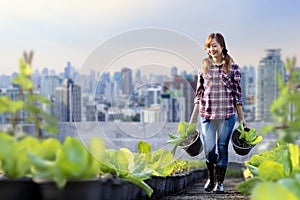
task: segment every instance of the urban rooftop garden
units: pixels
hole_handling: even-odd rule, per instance
[[[117,149],[108,149],[102,138],[92,138],[87,145],[83,144],[80,138],[68,136],[62,141],[54,137],[49,136],[45,137],[41,134],[43,130],[56,135],[59,130],[55,118],[36,105],[39,104],[51,105],[49,100],[33,92],[32,70],[31,65],[33,54],[26,54],[19,61],[19,75],[13,79],[13,83],[19,86],[20,98],[24,93],[25,97],[14,101],[7,96],[0,96],[0,113],[10,113],[9,126],[0,131],[0,169],[1,173],[0,186],[0,200],[4,197],[8,199],[156,199],[181,191],[196,180],[205,177],[207,173],[204,169],[204,161],[176,159],[175,155],[176,147],[180,148],[181,136],[194,131],[195,126],[178,124],[178,133],[169,134],[175,147],[172,151],[162,149],[152,150],[151,145],[145,141],[140,141],[136,144],[138,151],[134,152],[124,147]],[[237,189],[240,193],[249,195],[251,200],[286,199],[292,200],[300,199],[300,152],[298,142],[300,130],[300,108],[299,75],[295,72],[296,58],[290,58],[284,63],[289,77],[288,81],[284,81],[283,77],[277,76],[280,89],[280,94],[270,107],[274,123],[263,127],[259,132],[264,135],[271,133],[277,136],[272,149],[252,156],[244,163],[245,167],[244,175],[245,181],[238,184]],[[34,124],[35,134],[24,133],[18,124],[17,121],[25,121]],[[29,113],[26,119],[18,117],[18,113],[25,110]]]

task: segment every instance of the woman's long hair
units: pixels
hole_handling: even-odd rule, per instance
[[[230,72],[230,68],[233,61],[232,57],[228,54],[228,50],[226,48],[225,40],[221,33],[211,33],[207,38],[204,45],[205,50],[210,47],[211,42],[214,37],[217,41],[223,48],[222,52],[224,57],[223,58],[223,67],[222,67],[224,71],[228,74]],[[209,66],[208,65],[204,65],[203,68],[203,73],[206,74],[208,70]],[[212,58],[209,54],[209,58],[212,59]]]

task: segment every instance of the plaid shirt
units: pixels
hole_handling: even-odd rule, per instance
[[[196,94],[194,102],[199,104],[199,110],[201,117],[209,119],[226,119],[230,117],[235,114],[235,104],[242,104],[242,93],[240,85],[241,73],[238,65],[232,64],[229,74],[226,74],[222,68],[222,66],[211,65],[206,75],[199,72],[198,76],[198,80]]]

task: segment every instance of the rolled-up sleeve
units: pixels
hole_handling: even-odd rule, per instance
[[[233,92],[234,101],[235,105],[241,105],[243,104],[242,99],[242,91],[240,83],[241,78],[241,74],[240,69],[238,65],[236,65],[234,66],[233,77],[233,90],[232,94]]]

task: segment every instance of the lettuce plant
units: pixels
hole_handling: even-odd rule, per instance
[[[143,181],[149,178],[152,174],[152,170],[146,167],[146,161],[143,159],[136,159],[136,156],[130,150],[126,148],[122,148],[118,150],[110,149],[106,149],[102,140],[98,139],[93,139],[90,144],[89,149],[91,153],[96,159],[99,167],[100,173],[105,174],[109,173],[114,175],[118,177],[123,180],[128,181],[142,188],[146,193],[150,197],[153,192],[152,188],[147,184]]]
[[[7,178],[18,178],[23,177],[29,174],[30,172],[31,162],[27,155],[27,153],[33,150],[39,143],[38,139],[28,136],[20,138],[17,138],[10,135],[6,133],[1,132],[0,135],[0,156],[2,172]]]
[[[254,145],[262,141],[263,137],[260,135],[259,137],[257,134],[257,130],[253,128],[252,127],[249,131],[244,129],[244,127],[242,121],[241,121],[239,125],[237,130],[239,130],[237,131],[241,133],[240,134],[239,139],[240,139],[244,138],[246,142],[250,145]]]
[[[192,123],[190,124],[183,121],[178,124],[178,133],[180,134],[176,135],[172,134],[173,133],[168,133],[168,135],[170,138],[171,139],[166,142],[173,145],[173,147],[171,151],[174,156],[175,154],[178,146],[180,146],[188,137],[188,136],[196,131],[196,123]]]
[[[44,149],[44,151],[33,151],[28,153],[28,156],[32,163],[31,169],[32,175],[35,180],[43,181],[52,180],[56,182],[58,187],[63,187],[68,180],[79,180],[92,179],[98,177],[98,163],[94,158],[86,149],[77,138],[67,137],[61,146],[55,139],[44,141],[40,144],[39,149]],[[53,149],[48,152],[46,148]]]
[[[252,156],[250,160],[245,162],[247,168],[244,173],[245,177],[254,177],[244,182],[240,183],[237,187],[238,190],[243,193],[248,193],[252,191],[255,186],[261,183],[266,182],[272,181],[273,182],[278,181],[282,179],[292,177],[300,172],[300,166],[299,162],[300,156],[299,146],[295,144],[288,144],[284,145],[278,145],[273,149],[271,151],[267,151],[260,154]]]
[[[150,169],[152,171],[152,175],[157,176],[167,176],[171,174],[174,168],[174,162],[172,153],[169,151],[161,149],[159,149],[153,152],[151,152],[151,145],[143,141],[138,142],[138,152],[137,159],[142,159],[146,161],[146,167]]]

